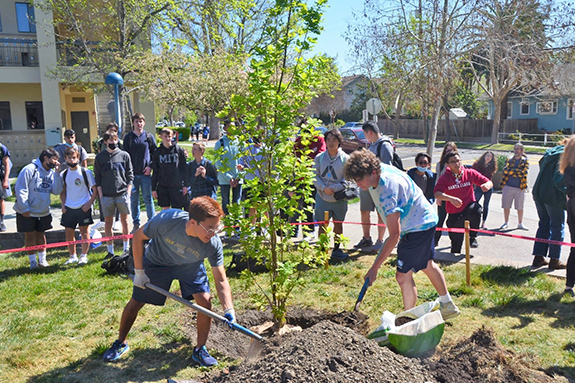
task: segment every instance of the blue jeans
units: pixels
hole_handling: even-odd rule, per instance
[[[134,175],[133,186],[131,196],[131,212],[134,226],[140,225],[140,188],[146,209],[148,220],[150,220],[155,214],[154,202],[152,197],[151,176],[141,175]]]
[[[483,195],[484,199],[482,206],[483,211],[482,216],[482,221],[486,221],[486,220],[488,213],[489,205],[491,197],[493,192],[493,188],[489,189],[487,192],[483,192],[480,186],[475,186],[475,198],[477,202],[480,202],[480,200]]]
[[[542,203],[543,202],[535,201],[535,204],[539,218],[538,227],[536,234],[536,238],[548,239],[558,241],[564,241],[565,210],[563,208]],[[546,256],[553,259],[560,259],[561,246],[548,244],[540,242],[535,242],[533,249],[533,255]]]
[[[222,209],[227,216],[229,214],[228,205],[230,204],[230,188],[232,191],[232,197],[231,204],[235,204],[240,202],[242,191],[242,186],[238,185],[237,187],[231,188],[229,184],[227,185],[220,185],[221,190],[222,204]]]

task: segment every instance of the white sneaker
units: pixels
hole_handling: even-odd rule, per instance
[[[68,265],[76,263],[78,263],[78,259],[75,255],[75,257],[70,257],[64,264],[64,265]]]
[[[115,221],[113,225],[113,231],[117,231],[121,232],[122,230],[122,225],[120,221]]]
[[[38,268],[38,264],[36,260],[31,260],[30,263],[30,269],[34,269]]]
[[[504,230],[508,228],[509,226],[507,222],[506,222],[498,229],[503,230]]]
[[[78,264],[83,265],[88,263],[88,259],[87,256],[81,256],[78,262]]]
[[[44,260],[39,260],[38,263],[39,266],[45,268],[50,267],[50,266],[46,260],[47,259],[42,259]]]
[[[460,311],[453,301],[446,303],[440,302],[440,311],[444,320],[445,320],[458,316],[460,313]]]
[[[92,226],[92,229],[97,230],[105,228],[105,223],[101,221],[97,223]]]
[[[519,223],[517,227],[517,229],[523,230],[527,230],[528,231],[529,229],[521,223]]]

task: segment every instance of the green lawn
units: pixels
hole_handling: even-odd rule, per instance
[[[105,275],[100,267],[105,252],[102,246],[98,252],[89,253],[90,263],[84,267],[66,267],[67,251],[56,250],[49,253],[50,268],[30,271],[26,255],[0,255],[0,309],[3,314],[0,318],[0,382],[166,382],[166,376],[183,379],[198,377],[204,372],[189,365],[191,348],[182,328],[181,313],[187,308],[170,300],[165,307],[145,307],[130,334],[131,351],[117,363],[103,364],[100,356],[116,337],[121,310],[131,295],[131,282],[116,276]],[[515,352],[528,354],[534,366],[550,368],[575,379],[575,309],[575,299],[562,297],[563,281],[546,275],[504,267],[472,266],[471,287],[465,285],[465,269],[461,265],[443,264],[443,268],[452,294],[463,313],[449,322],[442,342],[447,343],[466,338],[483,325],[493,329],[500,343]],[[294,292],[292,304],[339,312],[352,309],[362,284],[362,277],[373,260],[373,256],[362,256],[342,265],[307,271],[304,278],[306,285]],[[371,328],[375,328],[383,311],[397,312],[401,310],[401,294],[394,277],[394,264],[392,259],[381,268],[377,282],[367,292],[360,310],[369,315]],[[231,282],[236,308],[240,311],[251,307],[250,296],[254,290],[246,287],[245,282],[233,276]],[[419,289],[419,303],[434,299],[437,295],[423,274],[415,276]],[[232,362],[224,360],[218,368],[228,368]]]

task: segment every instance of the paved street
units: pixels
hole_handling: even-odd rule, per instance
[[[479,264],[506,265],[517,267],[531,266],[533,241],[485,234],[480,234],[478,238],[479,248],[471,249],[472,263]],[[531,237],[535,236],[538,220],[533,201],[530,194],[526,199],[524,218],[524,223],[529,229],[528,231],[512,229],[517,226],[517,218],[514,210],[511,211],[510,228],[507,233]],[[359,202],[350,206],[344,227],[344,235],[349,238],[349,249],[362,238],[362,230],[360,225],[356,224],[360,222]],[[13,204],[7,201],[5,220],[8,229],[8,233],[0,233],[1,248],[5,250],[10,242],[15,248],[14,241],[18,242],[19,234],[14,234],[16,231],[15,214],[12,208]],[[487,224],[489,229],[497,232],[499,227],[503,222],[503,213],[501,207],[501,194],[497,192],[492,196]],[[446,232],[437,248],[437,259],[458,262],[465,262],[465,256],[455,256],[449,252],[450,248],[450,243]],[[425,149],[422,147],[414,146],[398,147],[398,152],[402,158],[406,168],[412,167],[415,154]],[[532,185],[537,175],[538,169],[537,162],[541,156],[529,155],[531,167],[529,177],[530,185]],[[462,156],[466,164],[470,164],[481,155],[482,151],[462,149]],[[63,229],[59,224],[61,213],[59,209],[52,209],[54,229],[50,232],[56,232]],[[565,271],[552,271],[543,267],[541,271],[560,277],[565,277]],[[569,252],[569,248],[563,247],[561,259],[566,262]],[[434,163],[439,157],[441,150],[437,150],[434,154]],[[143,223],[147,220],[146,213],[142,211],[141,218]],[[570,241],[568,230],[566,230],[566,242]],[[376,215],[372,212],[372,221],[376,223]],[[372,227],[372,236],[376,236],[376,228]],[[63,235],[53,237],[63,239]]]

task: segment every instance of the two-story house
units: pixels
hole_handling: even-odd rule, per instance
[[[27,164],[45,148],[62,142],[64,129],[76,130],[77,140],[87,151],[91,151],[91,142],[99,135],[99,128],[114,120],[113,109],[111,114],[109,104],[113,96],[107,93],[98,94],[92,90],[59,81],[50,76],[51,71],[65,54],[59,47],[51,28],[47,27],[52,24],[52,15],[35,8],[30,2],[14,0],[0,0],[0,141],[7,146],[11,153],[13,163],[17,167]],[[132,98],[133,110],[144,113],[150,122],[155,121],[153,104],[140,102],[137,93]],[[149,128],[153,129],[154,124],[150,123]]]

